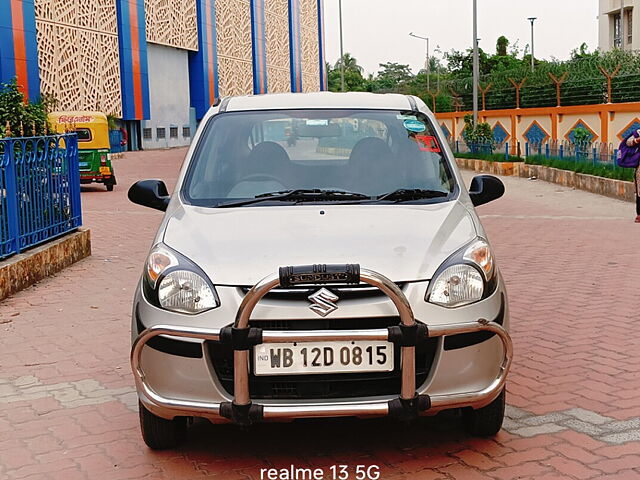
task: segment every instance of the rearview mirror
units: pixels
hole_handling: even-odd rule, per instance
[[[477,206],[485,204],[495,200],[503,196],[505,192],[505,187],[503,183],[499,178],[489,175],[480,175],[473,178],[469,192],[470,197],[474,206]]]
[[[142,180],[137,182],[131,186],[128,192],[128,197],[130,201],[136,204],[148,207],[162,211],[166,211],[170,198],[166,185],[162,180],[152,179],[147,180]]]

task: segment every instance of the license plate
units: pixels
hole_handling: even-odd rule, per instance
[[[345,341],[343,342],[306,342],[263,344],[254,348],[254,374],[258,376],[347,373],[378,372],[388,372],[394,370],[394,344],[389,342],[361,341]]]
[[[101,167],[99,168],[100,174],[105,175],[110,175],[111,173],[111,171],[109,167]]]

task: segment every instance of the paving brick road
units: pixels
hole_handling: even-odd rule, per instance
[[[126,202],[126,188],[137,178],[162,177],[172,184],[185,150],[169,150],[128,155],[114,163],[120,184],[112,194],[97,186],[85,188],[82,195],[85,223],[92,230],[93,256],[0,304],[0,479],[181,479],[204,478],[236,480],[260,479],[260,468],[321,467],[329,480],[333,464],[380,466],[381,479],[463,479],[640,478],[640,353],[638,276],[640,272],[640,225],[633,224],[633,205],[526,179],[506,179],[507,196],[479,209],[509,286],[516,357],[508,387],[508,417],[503,431],[494,439],[472,439],[463,433],[457,416],[449,415],[423,420],[410,428],[384,420],[308,421],[282,425],[262,425],[246,431],[230,426],[214,426],[202,421],[194,423],[188,443],[178,451],[157,453],[147,449],[140,438],[132,377],[128,366],[130,308],[135,283],[161,214]]]

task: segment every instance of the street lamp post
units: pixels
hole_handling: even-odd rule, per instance
[[[479,60],[478,43],[477,20],[477,0],[473,0],[473,116],[474,128],[478,122],[478,94],[479,72]]]
[[[535,17],[529,17],[528,20],[530,21],[531,25],[531,70],[534,71],[535,69],[535,59],[534,38],[534,23],[537,18]]]
[[[415,38],[421,39],[426,41],[426,59],[425,68],[427,79],[427,91],[430,91],[430,49],[429,45],[430,39],[427,37],[417,35],[412,32],[409,35]]]
[[[343,36],[343,31],[342,8],[342,0],[338,0],[339,2],[339,18],[340,40],[340,61],[341,69],[340,67],[341,73],[341,91],[345,93],[345,72],[344,59]]]

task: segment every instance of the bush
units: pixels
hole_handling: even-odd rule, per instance
[[[617,167],[612,165],[595,164],[570,160],[547,158],[542,155],[529,156],[525,161],[526,164],[539,165],[591,175],[619,180],[629,181],[633,181],[635,173],[634,169]]]
[[[54,98],[49,96],[44,96],[36,102],[26,102],[24,96],[20,91],[14,78],[10,83],[0,83],[0,137],[7,136],[6,128],[7,122],[10,127],[10,132],[12,136],[21,136],[21,127],[25,136],[31,136],[35,131],[35,135],[44,135],[46,131],[51,129],[47,119],[48,111],[54,107],[56,102]]]
[[[473,115],[467,114],[464,118],[465,126],[462,135],[467,144],[471,144],[478,143],[488,145],[493,149],[494,139],[493,132],[490,125],[485,122],[478,122],[474,127],[473,120]]]

